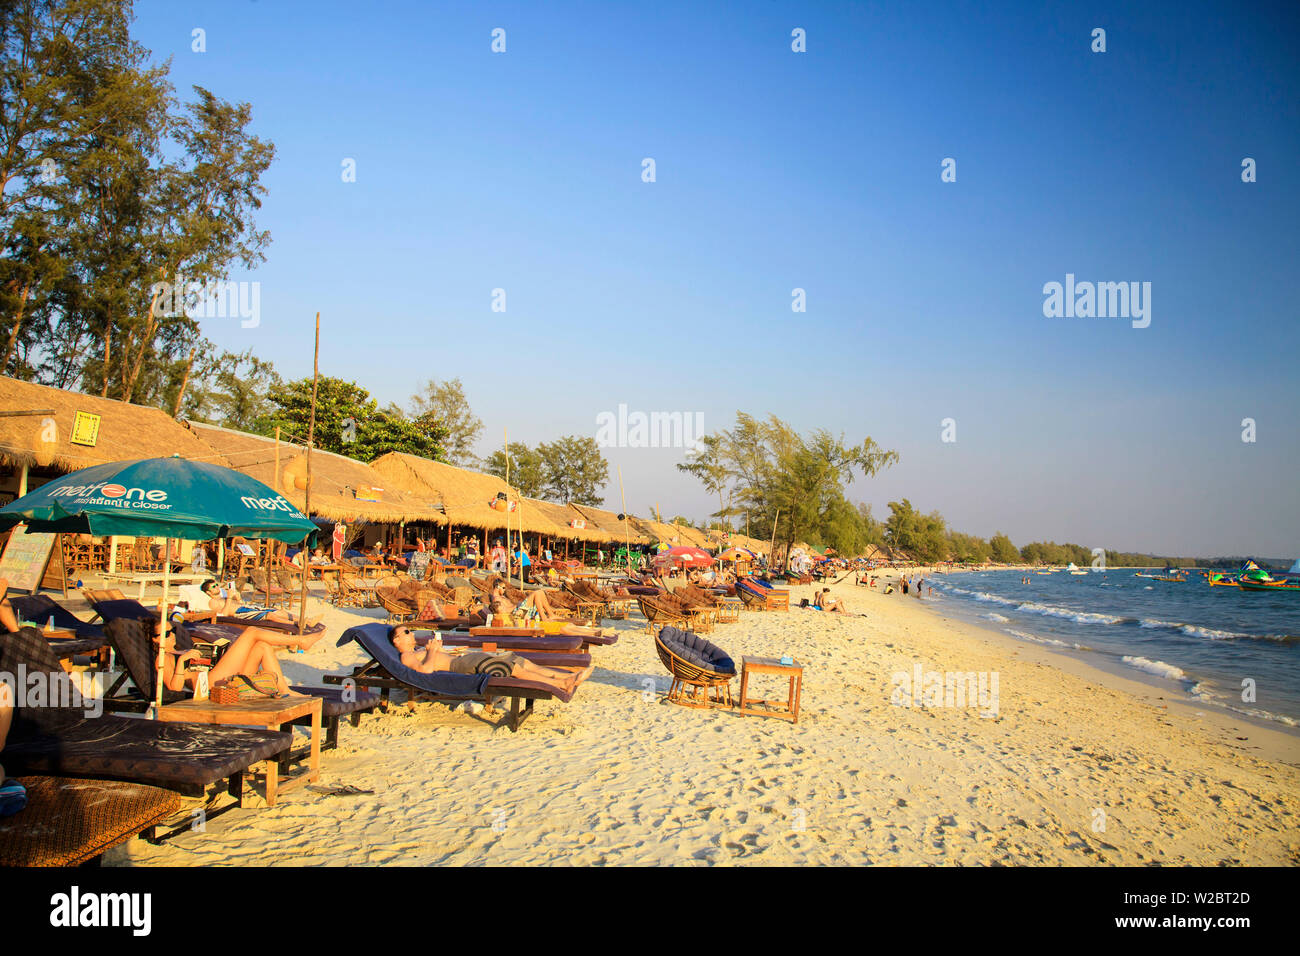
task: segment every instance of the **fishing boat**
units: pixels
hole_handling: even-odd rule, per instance
[[[1275,591],[1300,592],[1300,580],[1288,578],[1275,578],[1252,561],[1248,561],[1237,579],[1239,587],[1244,591]]]
[[[1288,579],[1274,579],[1266,581],[1258,580],[1248,580],[1243,578],[1238,581],[1238,586],[1244,591],[1268,591],[1291,592],[1300,592],[1300,580]]]
[[[1158,577],[1153,574],[1148,574],[1141,572],[1135,572],[1135,576],[1141,578],[1151,579],[1155,579]]]
[[[1211,572],[1206,575],[1208,586],[1215,587],[1227,587],[1240,588],[1238,580],[1229,576],[1223,572]]]

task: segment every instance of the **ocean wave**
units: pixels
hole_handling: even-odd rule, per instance
[[[1160,661],[1153,661],[1143,657],[1126,655],[1121,658],[1122,662],[1130,666],[1152,674],[1174,680],[1188,680],[1187,676],[1183,670],[1173,665]]]
[[[1179,632],[1188,636],[1206,638],[1212,640],[1266,640],[1284,642],[1292,642],[1300,639],[1286,635],[1260,635],[1216,629],[1206,626],[1150,619],[1143,619],[1138,622],[1140,627],[1148,629],[1165,629]]]
[[[995,603],[1007,606],[1015,606],[1020,603],[1019,601],[1005,598],[985,592],[974,592],[974,596],[977,601],[988,603]]]
[[[1047,638],[1010,628],[1005,628],[1004,632],[1018,639],[1044,645],[1066,648],[1083,651],[1091,651],[1091,647],[1074,642],[1066,642],[1051,638]]]
[[[990,612],[983,615],[984,618],[995,622],[1002,623],[1009,621],[1009,618],[995,612]]]
[[[1051,605],[1044,605],[1031,602],[1025,602],[1017,605],[1017,610],[1024,612],[1063,618],[1082,624],[1116,624],[1122,622],[1126,619],[1120,616],[1088,612],[1083,612]]]

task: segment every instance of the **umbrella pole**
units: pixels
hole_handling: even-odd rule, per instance
[[[165,664],[165,641],[169,625],[168,604],[170,577],[170,560],[165,560],[163,567],[163,593],[159,608],[160,620],[158,657],[156,663],[157,671],[155,683],[155,697],[153,718],[159,720],[163,697]],[[172,540],[169,536],[165,541],[165,554],[169,558]]]
[[[320,313],[317,311],[315,323],[315,343],[312,400],[306,458],[307,487],[304,491],[304,507],[306,516],[310,519],[311,471],[312,448],[314,441],[314,429],[316,413],[317,393],[319,373],[319,347]],[[298,635],[303,634],[306,608],[309,560],[304,554],[301,582],[300,602],[298,617]],[[307,547],[310,537],[310,533],[304,537],[304,552]]]

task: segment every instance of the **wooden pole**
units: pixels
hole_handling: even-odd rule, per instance
[[[506,579],[508,584],[511,583],[511,559],[510,514],[509,501],[507,497],[505,515],[506,515],[506,527],[505,544],[507,560]],[[510,492],[510,462],[508,452],[508,428],[503,428],[505,468],[505,483],[507,487],[507,496]],[[522,563],[521,565],[521,588],[522,586]]]
[[[620,490],[620,495],[625,533],[625,561],[630,579],[631,571],[630,544],[630,538],[629,521],[627,515],[625,496],[620,464],[618,469]]]
[[[772,537],[769,553],[769,574],[772,570],[772,562],[775,557],[775,541],[777,526],[777,522],[779,518],[779,508],[777,508],[774,518]]]
[[[319,374],[319,347],[320,315],[317,311],[315,321],[315,338],[312,399],[306,457],[306,470],[307,486],[304,492],[304,512],[310,521],[310,499],[312,484],[311,469]],[[299,635],[303,634],[306,611],[308,575],[309,561],[304,557],[301,581],[300,604],[297,618]],[[303,550],[307,549],[310,539],[310,532],[303,540]]]
[[[155,720],[160,718],[163,697],[165,665],[165,643],[169,621],[167,602],[170,580],[170,551],[172,538],[165,538],[163,572],[163,593],[159,608],[160,616],[159,647],[156,665],[157,669],[155,681],[155,698],[152,716]]]

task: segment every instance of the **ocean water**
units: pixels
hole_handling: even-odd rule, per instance
[[[1133,569],[1113,569],[1075,576],[1062,571],[1042,576],[1014,570],[954,573],[927,579],[948,611],[1021,640],[1056,648],[1108,670],[1157,685],[1191,702],[1222,708],[1281,727],[1300,730],[1300,593],[1247,592],[1236,588],[1210,587],[1200,575],[1189,575],[1187,583],[1171,583],[1136,577]],[[1242,699],[1250,694],[1244,680],[1253,680],[1254,701]]]

